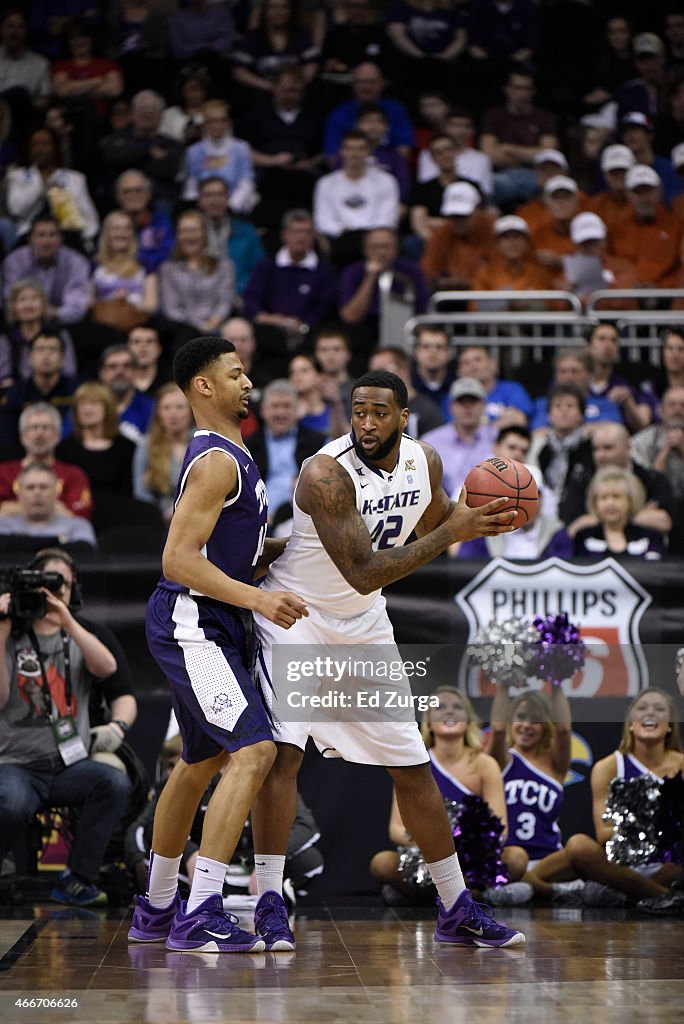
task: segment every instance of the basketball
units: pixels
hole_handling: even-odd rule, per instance
[[[518,515],[512,524],[519,528],[533,521],[538,511],[539,499],[537,484],[530,470],[523,464],[515,460],[494,456],[480,463],[469,472],[464,483],[467,491],[467,505],[472,508],[481,507],[496,498],[505,497],[511,500],[498,510],[498,513],[518,509]]]

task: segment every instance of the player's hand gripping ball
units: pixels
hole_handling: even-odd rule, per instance
[[[513,523],[516,528],[531,523],[537,514],[539,505],[539,496],[536,482],[528,467],[516,460],[494,456],[473,467],[464,481],[467,492],[467,505],[472,508],[481,507],[496,498],[503,497],[510,499],[505,506],[496,511],[503,512],[514,510],[518,513]]]

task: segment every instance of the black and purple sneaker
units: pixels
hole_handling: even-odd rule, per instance
[[[448,912],[439,898],[437,902],[439,913],[434,938],[437,942],[472,945],[483,947],[513,947],[525,943],[525,937],[523,933],[501,925],[488,915],[482,905],[475,903],[469,890],[465,889]]]
[[[261,896],[255,909],[254,917],[256,934],[264,940],[266,951],[275,952],[294,951],[296,947],[295,939],[289,925],[288,913],[284,898],[278,893],[270,889]]]
[[[239,928],[238,919],[235,915],[225,912],[221,895],[215,894],[206,899],[193,911],[188,914],[186,900],[182,902],[174,918],[166,943],[167,949],[183,952],[236,953],[257,953],[265,951],[265,944],[263,940]]]
[[[167,908],[157,908],[151,905],[145,896],[139,895],[135,896],[135,909],[128,935],[128,941],[145,943],[164,942],[168,936],[176,913],[180,907],[181,901],[178,889],[172,902]]]

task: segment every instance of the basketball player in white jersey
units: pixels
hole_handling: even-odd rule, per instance
[[[524,942],[524,936],[495,922],[477,906],[465,886],[443,802],[431,772],[429,758],[412,713],[409,720],[341,721],[332,715],[325,721],[307,721],[306,711],[297,710],[298,721],[284,721],[279,709],[288,708],[288,692],[295,688],[286,678],[273,678],[273,646],[284,642],[306,646],[314,657],[334,645],[382,645],[383,657],[389,647],[393,661],[401,661],[380,589],[430,561],[455,541],[510,532],[516,513],[499,511],[506,499],[497,499],[478,509],[468,509],[464,495],[452,503],[443,490],[441,461],[434,449],[403,434],[409,417],[406,386],[395,374],[379,371],[361,376],[352,389],[352,432],[324,446],[318,454],[304,464],[295,492],[293,533],[284,553],[269,567],[265,588],[296,591],[309,608],[309,618],[296,622],[288,633],[273,629],[264,616],[254,615],[257,644],[255,675],[272,710],[278,757],[252,809],[259,902],[255,914],[255,928],[269,949],[296,948],[281,894],[285,851],[296,808],[296,779],[309,733],[325,753],[359,763],[384,765],[392,776],[402,819],[423,853],[440,896],[436,941],[483,946],[513,946]],[[350,696],[361,687],[380,686],[379,680],[347,678]],[[306,677],[296,688],[313,696],[322,681]],[[419,539],[403,547],[413,530]],[[408,678],[401,685],[410,694]]]

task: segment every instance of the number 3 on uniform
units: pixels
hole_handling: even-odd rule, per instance
[[[532,839],[535,833],[536,819],[533,813],[525,812],[519,815],[517,819],[517,826],[515,832],[516,838],[526,841]]]

